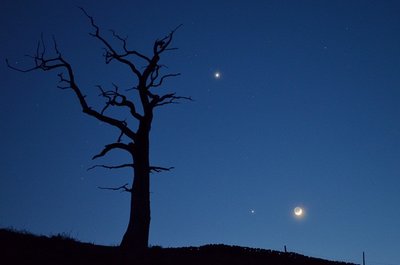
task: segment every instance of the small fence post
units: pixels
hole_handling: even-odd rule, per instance
[[[363,250],[363,265],[365,265],[365,252]]]

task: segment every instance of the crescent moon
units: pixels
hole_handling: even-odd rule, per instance
[[[303,213],[303,209],[300,207],[295,207],[294,210],[294,214],[297,216],[301,216]]]

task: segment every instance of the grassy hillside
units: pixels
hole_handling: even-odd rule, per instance
[[[6,265],[11,264],[55,264],[59,265],[70,264],[91,264],[95,265],[122,264],[119,255],[119,251],[118,247],[102,246],[79,242],[66,236],[60,235],[50,237],[33,235],[29,233],[15,231],[7,229],[0,229],[0,264]],[[136,260],[132,264],[144,265],[148,264],[157,265],[178,265],[182,264],[195,265],[288,265],[351,265],[351,263],[329,261],[321,259],[309,257],[294,253],[287,253],[261,249],[247,248],[235,246],[219,245],[207,245],[200,247],[168,248],[154,247],[150,248],[146,259],[140,261]]]

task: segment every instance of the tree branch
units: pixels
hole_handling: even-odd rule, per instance
[[[132,116],[138,120],[140,121],[143,117],[143,116],[139,114],[136,110],[135,104],[132,101],[128,100],[126,96],[118,92],[118,86],[114,84],[113,83],[114,89],[115,90],[111,90],[105,91],[100,85],[96,86],[100,89],[101,93],[99,96],[102,96],[107,99],[106,106],[102,109],[101,114],[103,114],[108,107],[111,106],[117,106],[128,107]]]
[[[99,27],[95,24],[94,18],[87,13],[86,10],[80,7],[80,8],[85,15],[89,19],[92,26],[95,30],[95,32],[93,33],[88,33],[92,36],[97,39],[102,43],[104,44],[105,48],[105,55],[104,53],[105,60],[107,64],[111,62],[114,59],[128,66],[135,75],[140,79],[142,75],[140,71],[136,68],[135,64],[124,58],[127,55],[122,55],[117,53],[117,51],[113,48],[111,44],[100,35],[100,31]]]
[[[118,169],[130,167],[131,168],[135,168],[135,165],[133,164],[122,164],[120,165],[113,166],[101,165],[95,165],[87,169],[88,171],[93,169],[98,168],[113,169]],[[169,171],[175,168],[173,167],[168,167],[150,166],[149,170],[152,171],[159,173],[163,171]]]
[[[107,190],[111,190],[115,191],[120,190],[126,192],[132,192],[132,189],[127,187],[129,184],[127,183],[119,187],[114,188],[106,187],[97,187],[100,189]]]
[[[125,38],[120,37],[114,30],[110,30],[115,38],[116,38],[122,42],[124,51],[125,51],[125,54],[122,54],[119,56],[124,57],[125,57],[129,55],[136,55],[136,56],[145,60],[148,62],[152,61],[146,56],[134,50],[128,50],[127,47],[127,37]]]
[[[156,40],[153,46],[153,53],[159,55],[163,52],[167,50],[174,50],[177,48],[168,48],[168,47],[170,44],[172,42],[174,33],[182,26],[184,25],[182,24],[180,24],[166,36],[163,38],[159,40]]]
[[[175,73],[173,74],[167,74],[162,76],[157,83],[153,83],[155,82],[155,78],[153,81],[153,77],[149,86],[150,87],[157,87],[161,86],[164,80],[165,79],[170,77],[174,77],[182,75],[179,73]]]
[[[173,167],[167,167],[169,168],[163,167],[151,166],[150,169],[150,171],[153,171],[158,173],[164,171],[169,171],[175,168]]]
[[[119,129],[126,135],[132,139],[135,139],[136,135],[133,131],[128,128],[126,122],[115,119],[107,116],[94,110],[90,107],[86,101],[85,97],[82,92],[75,80],[75,76],[72,67],[62,56],[57,47],[56,41],[54,39],[54,44],[57,56],[49,59],[45,59],[45,47],[43,39],[40,41],[35,55],[30,57],[34,59],[35,66],[27,69],[22,69],[14,67],[9,64],[8,60],[6,60],[7,66],[12,69],[21,72],[29,72],[37,70],[49,71],[55,69],[62,69],[66,71],[68,78],[64,77],[63,73],[58,74],[60,79],[58,87],[62,89],[67,89],[69,88],[73,90],[79,101],[83,112],[101,121],[109,124]],[[131,108],[131,111],[134,110],[134,106],[133,106],[126,100],[124,104]]]
[[[151,102],[151,104],[155,107],[161,106],[169,104],[175,104],[179,103],[178,101],[182,99],[192,101],[194,100],[190,97],[180,96],[176,96],[176,93],[170,93],[162,96],[161,97],[157,95],[154,96]]]
[[[157,63],[158,63],[160,56],[164,51],[169,50],[174,50],[177,48],[168,48],[173,39],[173,36],[177,29],[181,27],[183,25],[181,24],[173,30],[166,36],[160,40],[158,39],[154,42],[153,47],[153,56],[145,70],[143,72],[143,78],[144,76],[147,81],[147,78],[151,73],[156,72],[158,76],[158,71],[160,67]]]
[[[120,165],[115,166],[99,165],[95,165],[87,169],[88,171],[99,167],[109,169],[116,169],[125,168],[129,167],[134,168],[134,164],[122,164]]]
[[[121,149],[127,151],[132,154],[132,150],[129,147],[129,145],[122,143],[117,143],[119,142],[111,144],[106,145],[102,151],[98,154],[92,157],[92,160],[97,159],[97,158],[105,156],[108,152],[114,149]]]

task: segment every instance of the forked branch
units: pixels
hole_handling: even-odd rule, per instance
[[[136,55],[136,56],[145,60],[148,62],[152,61],[149,58],[141,53],[140,53],[135,50],[131,50],[127,49],[127,37],[125,38],[123,38],[117,34],[114,30],[110,30],[115,38],[121,41],[123,46],[123,49],[125,53],[120,55],[121,57],[125,57],[131,55]]]
[[[132,116],[138,120],[140,121],[143,117],[143,116],[136,111],[136,107],[132,100],[128,100],[126,96],[118,92],[118,86],[114,84],[113,83],[114,89],[115,90],[104,90],[100,85],[96,86],[100,89],[101,93],[102,94],[98,95],[103,97],[107,100],[105,105],[102,110],[101,113],[102,114],[107,110],[109,106],[113,106],[128,107]]]
[[[137,77],[139,79],[140,79],[142,75],[135,65],[135,64],[125,58],[128,54],[119,54],[105,38],[100,34],[100,30],[96,23],[95,24],[94,18],[87,13],[85,9],[81,8],[80,8],[85,15],[89,19],[91,24],[94,29],[94,33],[90,33],[90,35],[99,40],[105,46],[105,50],[104,57],[107,64],[114,60],[114,59],[128,66],[131,70]],[[136,54],[137,55],[141,53],[136,52],[132,52],[132,54]],[[126,47],[126,41],[125,43],[125,49]]]
[[[132,192],[132,189],[128,187],[129,184],[127,183],[119,187],[114,188],[108,187],[98,187],[99,189],[108,190],[118,191],[119,190],[123,192]]]
[[[80,88],[75,80],[75,76],[71,65],[63,58],[61,54],[58,50],[56,42],[54,40],[54,46],[56,53],[55,57],[46,58],[45,50],[46,50],[43,39],[40,41],[35,55],[29,57],[33,58],[35,64],[33,67],[25,69],[18,68],[11,66],[8,60],[6,59],[7,66],[12,69],[23,73],[34,71],[36,70],[49,71],[56,69],[64,70],[68,76],[66,78],[63,73],[58,74],[59,78],[59,83],[58,87],[64,89],[72,89],[77,97],[80,103],[83,112],[89,115],[94,117],[99,120],[106,123],[118,128],[126,135],[132,139],[135,139],[136,135],[133,131],[128,128],[126,122],[115,119],[98,112],[91,108],[88,104],[85,96],[82,92]]]
[[[161,106],[169,104],[175,104],[179,103],[180,100],[188,100],[192,101],[193,99],[190,97],[180,96],[176,96],[176,93],[170,93],[162,96],[161,97],[157,95],[153,95],[152,99],[151,104],[155,107]]]

